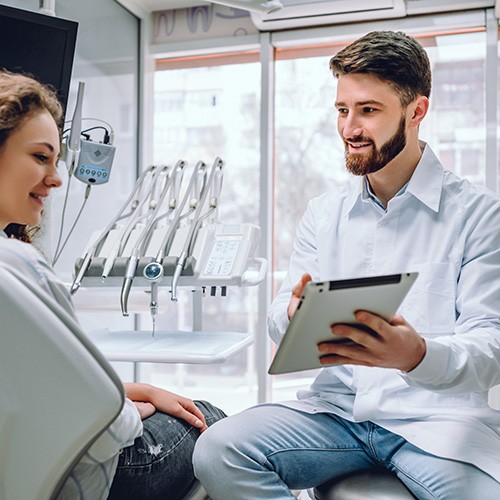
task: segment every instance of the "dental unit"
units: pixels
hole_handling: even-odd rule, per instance
[[[75,262],[75,277],[70,289],[74,295],[81,286],[90,287],[121,287],[119,303],[122,315],[127,316],[129,312],[128,302],[132,287],[142,289],[149,294],[149,308],[153,324],[153,335],[155,330],[158,307],[159,288],[170,286],[170,297],[172,302],[178,302],[178,286],[204,290],[210,287],[213,296],[217,287],[221,287],[221,295],[226,296],[227,286],[254,286],[262,282],[267,271],[267,261],[254,257],[261,230],[253,224],[221,223],[217,220],[222,188],[224,161],[217,156],[209,167],[204,161],[198,161],[187,176],[187,161],[179,160],[172,166],[151,166],[144,170],[138,179],[131,194],[115,216],[103,230],[94,233],[83,255]]]

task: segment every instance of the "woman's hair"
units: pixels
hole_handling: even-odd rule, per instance
[[[30,76],[11,72],[4,70],[0,70],[0,149],[4,146],[11,134],[24,124],[26,120],[42,111],[48,111],[55,120],[61,137],[64,113],[55,91],[50,87],[39,82]],[[23,241],[30,241],[30,230],[24,225],[13,223],[4,228],[7,235]]]
[[[335,77],[347,74],[371,74],[389,83],[398,94],[402,105],[406,106],[414,100],[419,95],[429,97],[431,92],[431,69],[429,59],[424,49],[416,40],[402,32],[384,31],[374,31],[358,39],[337,53],[330,61],[329,65]]]

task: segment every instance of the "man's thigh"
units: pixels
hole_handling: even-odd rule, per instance
[[[313,487],[335,477],[363,468],[370,467],[374,465],[359,442],[352,434],[342,419],[333,415],[319,413],[311,414],[299,411],[280,405],[267,404],[254,407],[230,417],[216,424],[211,432],[217,430],[218,435],[212,438],[222,440],[239,453],[234,456],[244,456],[251,457],[253,462],[274,470],[290,489],[304,489]]]
[[[393,456],[391,460],[391,467],[417,498],[424,500],[428,499],[451,500],[493,500],[500,499],[500,484],[487,474],[470,464],[442,458],[429,454],[406,442]]]

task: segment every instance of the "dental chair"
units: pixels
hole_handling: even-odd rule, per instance
[[[42,290],[27,281],[14,270],[3,267],[0,262],[0,500],[55,500],[71,471],[88,449],[118,415],[124,403],[123,385],[113,368],[66,311]],[[184,500],[206,500],[206,493],[197,481],[186,496]]]
[[[415,498],[411,493],[397,477],[396,475],[385,469],[381,468],[361,470],[322,484],[314,489],[314,494],[315,500],[414,500]]]
[[[11,270],[0,266],[0,500],[43,500],[56,498],[71,470],[91,445],[118,415],[125,401],[121,381],[106,360],[87,339],[73,319],[52,299]]]

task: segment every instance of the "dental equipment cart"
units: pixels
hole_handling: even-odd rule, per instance
[[[241,332],[202,330],[202,301],[205,293],[226,295],[227,287],[256,286],[264,280],[267,272],[267,260],[254,257],[261,230],[253,224],[224,224],[216,221],[222,180],[223,160],[216,158],[211,167],[200,161],[195,165],[181,199],[180,195],[186,162],[180,160],[173,166],[149,167],[140,176],[132,193],[119,212],[105,229],[93,235],[82,257],[77,260],[74,280],[71,286],[72,295],[80,290],[89,297],[96,288],[120,289],[120,305],[122,314],[128,317],[130,297],[139,294],[148,295],[153,331],[95,331],[87,334],[109,361],[123,361],[136,363],[221,363],[253,344],[253,334]],[[193,316],[192,331],[156,331],[156,320],[160,298],[168,300],[168,293],[160,293],[169,287],[170,300],[177,303],[179,287],[192,290]],[[80,301],[77,293],[74,298],[78,310]]]

